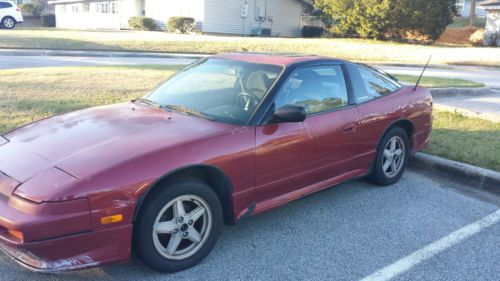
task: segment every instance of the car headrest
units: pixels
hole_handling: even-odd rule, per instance
[[[252,94],[259,94],[262,95],[258,97],[262,97],[269,89],[271,82],[271,81],[265,73],[260,71],[255,71],[257,72],[252,72],[247,79],[246,88],[248,91],[252,91]]]

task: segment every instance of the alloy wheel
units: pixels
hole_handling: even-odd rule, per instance
[[[212,213],[207,203],[200,197],[193,195],[184,195],[176,198],[167,203],[158,214],[154,223],[152,232],[154,245],[157,251],[163,256],[168,259],[177,260],[182,260],[188,258],[197,253],[206,242],[212,227]]]
[[[9,18],[8,18],[4,20],[3,23],[4,27],[9,29],[12,28],[13,28],[14,24],[15,24],[13,19]]]
[[[384,149],[382,163],[382,169],[384,173],[388,178],[392,178],[396,176],[402,168],[405,158],[405,149],[403,140],[398,136],[393,136],[387,143]]]

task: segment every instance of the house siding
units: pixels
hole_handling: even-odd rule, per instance
[[[156,22],[158,27],[163,30],[167,29],[166,28],[166,23],[170,17],[182,16],[185,17],[191,17],[195,19],[197,27],[201,29],[203,24],[205,0],[181,0],[183,1],[175,0],[145,0],[145,16],[153,18]]]
[[[242,18],[241,11],[243,0],[205,0],[205,14],[203,28],[203,33],[220,33],[240,35],[251,35],[256,28],[270,28],[272,36],[297,37],[301,34],[301,23],[302,5],[299,1],[293,0],[247,0],[248,8],[248,14],[246,18]],[[265,16],[264,21],[259,23],[257,19],[258,7],[265,7]],[[270,17],[273,22],[270,22]]]
[[[486,31],[489,32],[499,32],[500,34],[500,8],[496,10],[489,10],[488,13],[486,27]]]
[[[471,0],[458,0],[457,3],[458,13],[459,11],[460,16],[465,17],[469,17],[470,15],[471,9],[470,4],[471,6]],[[476,13],[475,11],[476,16],[480,17],[484,17],[486,16],[486,12],[485,11],[482,7],[478,6],[476,6]]]
[[[123,28],[128,28],[128,21],[130,17],[140,15],[142,11],[140,7],[141,0],[120,0],[116,1],[86,1],[55,4],[56,26],[60,28],[93,29],[106,29],[117,30]],[[98,5],[107,4],[107,12],[98,11]],[[114,4],[116,9],[114,13],[112,11],[112,6]]]

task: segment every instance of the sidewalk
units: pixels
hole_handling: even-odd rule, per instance
[[[434,104],[434,108],[441,110],[452,111],[458,112],[467,116],[479,118],[495,122],[500,123],[500,90],[486,88],[470,89],[462,89],[450,88],[448,89],[432,89],[431,91],[433,95]]]
[[[0,48],[0,56],[57,56],[80,57],[127,57],[150,58],[170,58],[193,59],[199,59],[207,56],[210,54],[179,53],[146,52],[124,51],[110,51],[94,50],[96,51],[88,50],[59,50],[37,49],[10,49]]]

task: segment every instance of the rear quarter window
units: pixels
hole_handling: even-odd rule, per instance
[[[11,8],[12,6],[12,4],[10,3],[4,2],[0,2],[0,9],[7,8]]]
[[[391,94],[400,89],[402,85],[383,74],[373,69],[359,65],[353,64],[347,64],[348,71],[353,83],[353,86],[357,103],[361,103],[375,99],[384,96]]]

